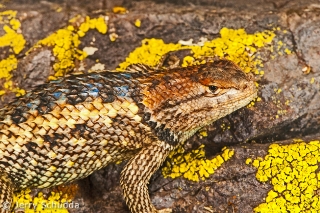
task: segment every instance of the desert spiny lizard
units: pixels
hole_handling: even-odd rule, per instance
[[[127,72],[104,72],[84,74],[71,76],[39,86],[4,107],[0,111],[0,205],[3,205],[0,212],[10,212],[3,204],[12,202],[13,192],[25,188],[45,188],[83,178],[113,162],[130,159],[121,174],[121,185],[124,197],[132,213],[140,213],[171,212],[171,209],[156,210],[149,198],[147,184],[151,176],[160,166],[170,151],[193,135],[197,130],[230,113],[248,104],[256,95],[256,88],[252,77],[244,73],[238,66],[227,60],[218,60],[184,68],[160,69],[154,69],[141,65],[132,65]]]

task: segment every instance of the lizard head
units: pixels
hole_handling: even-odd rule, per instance
[[[213,122],[218,119],[225,116],[242,107],[248,104],[252,99],[256,97],[257,91],[253,76],[244,73],[239,67],[229,60],[219,60],[212,62],[208,62],[204,64],[183,68],[178,68],[170,70],[163,74],[158,75],[148,87],[143,101],[151,115],[149,120],[157,124],[155,128],[167,129],[178,135],[188,135],[184,137],[185,139],[195,133],[198,129]]]

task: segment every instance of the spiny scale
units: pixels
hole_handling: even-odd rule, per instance
[[[167,70],[152,70],[145,66],[139,65],[132,66],[128,72],[119,73],[111,72],[103,72],[72,76],[40,86],[4,107],[0,112],[0,204],[11,202],[13,191],[25,188],[43,188],[65,183],[88,176],[94,171],[100,169],[110,163],[121,160],[130,159],[121,176],[121,184],[125,200],[132,212],[170,212],[170,209],[158,210],[151,204],[146,185],[150,177],[160,166],[170,151],[183,142],[203,126],[211,123],[219,118],[224,116],[245,105],[256,95],[256,90],[252,80],[235,65],[226,59],[197,66]],[[211,84],[219,88],[221,92],[216,94],[208,89]],[[1,212],[9,212],[4,205]]]

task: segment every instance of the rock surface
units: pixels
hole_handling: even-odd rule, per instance
[[[269,146],[275,142],[286,144],[291,142],[293,138],[304,138],[306,141],[320,139],[316,134],[320,128],[320,48],[318,44],[320,39],[320,17],[319,2],[314,0],[308,1],[299,0],[291,1],[252,1],[248,0],[234,1],[199,0],[195,1],[180,0],[176,1],[127,1],[123,0],[83,1],[61,1],[16,0],[7,2],[2,10],[17,10],[22,32],[27,42],[25,47],[18,57],[18,67],[13,73],[13,82],[21,88],[29,89],[38,84],[44,83],[52,71],[52,52],[44,48],[25,56],[26,51],[43,38],[68,25],[68,20],[77,15],[97,16],[101,14],[108,14],[108,33],[104,35],[95,31],[89,32],[82,38],[80,47],[92,46],[99,48],[94,54],[87,57],[84,62],[87,67],[96,63],[96,59],[108,69],[114,69],[137,47],[141,46],[141,40],[145,38],[160,38],[167,42],[176,43],[180,40],[192,39],[197,42],[202,36],[210,40],[218,37],[222,27],[238,29],[243,28],[249,33],[280,27],[286,34],[279,34],[279,38],[293,53],[279,55],[273,60],[269,51],[261,52],[264,68],[264,75],[258,78],[260,101],[250,108],[243,108],[207,127],[208,137],[193,136],[184,146],[187,151],[205,143],[207,158],[212,158],[225,146],[235,150],[235,155],[205,181],[194,182],[179,178],[175,179],[163,178],[159,170],[153,177],[149,187],[152,201],[157,208],[171,207],[176,212],[252,212],[255,207],[264,202],[264,199],[272,188],[271,184],[259,182],[256,178],[256,168],[245,163],[248,158],[264,157],[268,152]],[[81,204],[79,209],[69,209],[70,212],[115,212],[122,213],[129,212],[122,198],[119,183],[119,174],[125,162],[118,165],[110,165],[83,180],[77,181],[79,188],[73,201]],[[111,13],[113,7],[120,5],[126,7],[130,13],[122,14]],[[2,99],[2,105],[12,99],[13,94],[5,94]],[[0,48],[0,59],[7,57],[6,48]],[[118,37],[114,42],[110,41],[110,33],[116,33]],[[141,19],[142,26],[137,28],[133,24],[137,19]],[[93,45],[92,37],[96,38]]]

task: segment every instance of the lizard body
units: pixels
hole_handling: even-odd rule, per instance
[[[170,209],[156,210],[151,203],[148,193],[147,184],[151,176],[160,166],[170,151],[193,135],[199,129],[249,103],[256,95],[256,89],[253,80],[232,62],[225,60],[220,60],[186,68],[161,69],[153,70],[145,66],[139,65],[132,66],[128,72],[107,72],[93,73],[71,76],[39,86],[24,96],[17,99],[0,110],[0,204],[12,202],[13,191],[25,188],[43,188],[70,182],[87,176],[96,170],[100,169],[112,162],[130,159],[121,174],[120,182],[127,205],[132,213],[145,212],[170,212]],[[2,208],[1,212],[9,212],[9,210]]]

